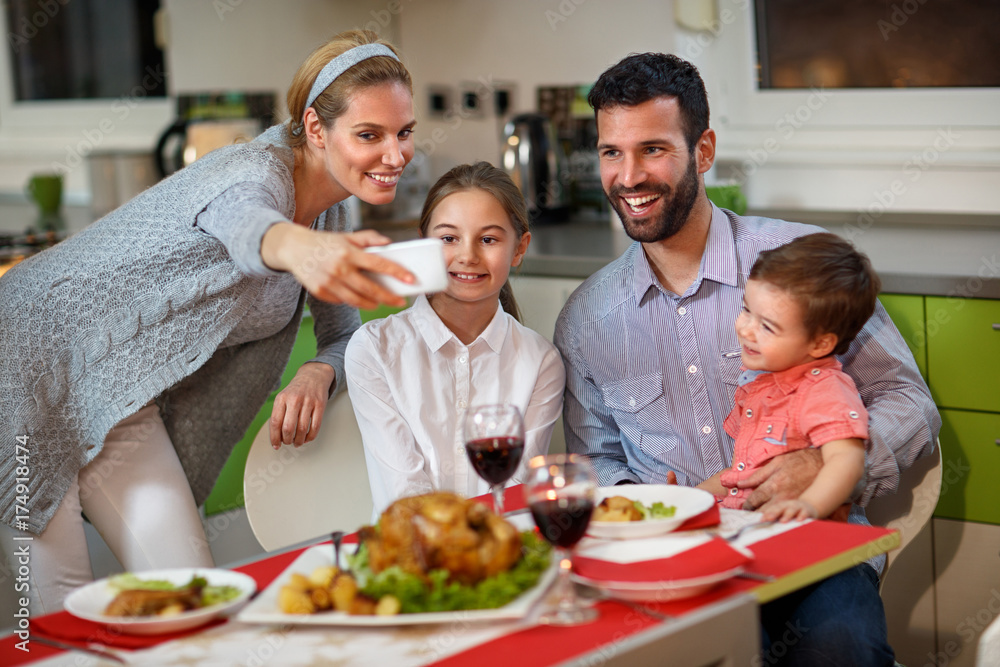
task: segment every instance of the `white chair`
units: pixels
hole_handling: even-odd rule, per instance
[[[992,621],[979,638],[976,667],[995,667],[1000,664],[1000,616]]]
[[[263,548],[270,551],[326,535],[335,530],[352,531],[371,521],[373,506],[361,437],[347,391],[341,391],[327,406],[317,439],[298,448],[283,446],[277,451],[271,447],[267,423],[259,431],[250,448],[244,474],[244,491],[247,516],[253,533]]]
[[[908,469],[901,474],[899,486],[896,493],[872,500],[866,510],[867,517],[873,525],[877,525],[898,530],[900,534],[900,547],[888,553],[886,567],[882,578],[883,584],[892,565],[905,549],[929,522],[936,508],[940,494],[942,474],[942,456],[939,441],[934,454],[920,458]]]
[[[890,644],[895,648],[897,660],[906,665],[923,664],[927,654],[935,651],[935,626],[933,544],[931,519],[940,495],[942,475],[942,456],[939,442],[935,453],[917,460],[911,467],[902,473],[897,493],[872,500],[867,509],[867,515],[872,524],[897,529],[900,534],[900,547],[887,553],[887,564],[880,581],[880,593],[885,611]]]

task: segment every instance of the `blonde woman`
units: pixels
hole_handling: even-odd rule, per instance
[[[18,265],[0,280],[0,438],[5,552],[12,552],[16,533],[31,534],[30,597],[35,613],[57,611],[68,591],[92,579],[80,512],[95,525],[126,569],[213,565],[196,505],[208,494],[225,460],[280,377],[295,338],[305,299],[315,317],[319,352],[276,399],[270,425],[272,445],[301,444],[316,436],[327,398],[343,388],[343,351],[359,321],[356,308],[403,302],[361,273],[364,269],[412,281],[405,269],[362,250],[389,240],[373,232],[347,233],[344,200],[353,195],[374,205],[392,201],[399,176],[413,156],[412,82],[395,49],[371,32],[350,31],[320,47],[300,66],[287,94],[290,120],[245,144],[218,149],[161,182],[75,236]]]

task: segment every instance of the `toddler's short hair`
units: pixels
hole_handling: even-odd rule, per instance
[[[760,253],[749,274],[749,279],[760,280],[787,291],[802,307],[804,328],[811,337],[826,333],[833,333],[839,338],[833,354],[843,354],[874,311],[881,283],[867,256],[855,249],[850,243],[831,233],[817,233],[797,238],[784,245]]]

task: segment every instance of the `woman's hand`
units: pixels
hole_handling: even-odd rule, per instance
[[[321,232],[290,223],[273,225],[264,235],[261,246],[261,255],[265,265],[275,270],[290,272],[305,289],[319,299],[333,303],[345,303],[358,308],[369,309],[381,304],[405,306],[405,300],[372,280],[364,271],[386,274],[406,283],[414,282],[412,274],[390,260],[364,251],[366,247],[388,244],[388,238],[372,230],[349,233]]]
[[[270,440],[273,448],[279,449],[282,444],[292,444],[297,447],[314,439],[320,429],[330,388],[335,378],[335,370],[327,364],[318,362],[310,362],[301,366],[290,383],[275,398],[272,413],[269,423]]]

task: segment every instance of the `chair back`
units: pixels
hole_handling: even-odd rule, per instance
[[[871,524],[899,530],[900,536],[900,547],[887,553],[887,562],[882,578],[883,583],[893,563],[907,546],[927,524],[933,515],[940,495],[942,474],[942,457],[939,441],[933,454],[921,458],[901,474],[899,486],[895,494],[880,497],[872,500],[866,509],[866,514]]]
[[[1000,664],[1000,616],[991,622],[979,638],[976,667],[995,667]]]
[[[260,429],[250,448],[244,474],[244,491],[247,516],[254,535],[264,549],[270,551],[327,535],[334,530],[352,531],[371,521],[373,506],[361,436],[347,391],[342,391],[327,404],[320,430],[315,440],[298,448],[283,446],[277,451],[271,447],[267,423]]]

